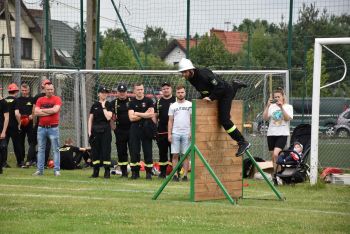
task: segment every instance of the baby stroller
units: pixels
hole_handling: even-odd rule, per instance
[[[291,143],[290,147],[286,150],[280,152],[279,156],[280,158],[284,154],[296,153],[293,151],[294,143],[298,142],[303,145],[303,149],[302,154],[299,160],[284,161],[283,163],[279,162],[277,164],[281,165],[281,170],[276,173],[276,177],[278,177],[282,180],[284,184],[291,184],[300,183],[305,181],[309,174],[309,166],[307,162],[309,156],[311,145],[311,124],[299,124],[294,130],[292,134],[290,143]]]

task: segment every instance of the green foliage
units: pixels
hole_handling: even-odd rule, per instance
[[[193,62],[199,66],[208,67],[219,68],[228,67],[232,67],[234,62],[234,56],[227,51],[224,45],[215,35],[210,37],[208,35],[204,35],[200,40],[199,44],[195,47],[190,50],[190,55]]]
[[[310,49],[307,53],[307,64],[306,68],[307,72],[306,89],[308,94],[312,94],[313,77],[314,53],[313,49]],[[329,79],[329,75],[326,70],[326,62],[324,58],[326,56],[322,55],[321,74],[321,79],[320,86],[322,86],[328,83]],[[332,96],[330,90],[328,89],[321,89],[321,96],[325,97],[326,96]]]
[[[137,67],[136,61],[131,50],[126,46],[124,42],[120,39],[109,37],[108,37],[104,39],[103,51],[100,60],[100,66],[101,68],[110,69],[136,69]]]
[[[160,52],[164,50],[167,46],[168,45],[167,34],[162,27],[152,27],[146,26],[146,28],[144,32],[144,35],[143,42],[139,44],[138,49],[143,52],[148,54],[152,54],[156,56],[159,56]]]
[[[82,58],[81,57],[80,50],[81,47],[80,40],[81,29],[79,25],[78,25],[74,27],[74,28],[76,32],[75,35],[75,41],[73,53],[72,57],[73,63],[74,66],[77,67],[85,68],[86,66],[86,55],[85,51],[86,45],[86,35],[85,26],[84,24],[83,37],[83,45],[82,43],[83,49],[83,54]],[[83,60],[82,67],[81,66],[81,59]]]

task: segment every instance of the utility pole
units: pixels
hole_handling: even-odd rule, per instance
[[[21,31],[20,27],[21,23],[21,0],[16,0],[15,11],[15,17],[16,15],[15,22],[15,66],[16,68],[20,68],[21,66]],[[14,76],[14,82],[19,86],[21,83],[21,75],[18,73],[17,72]]]
[[[231,24],[231,22],[227,21],[223,23],[226,25],[226,31],[229,31],[229,27]]]

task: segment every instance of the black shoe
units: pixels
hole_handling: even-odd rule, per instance
[[[158,175],[159,180],[160,179],[165,179],[166,177],[167,176],[161,173]]]
[[[240,80],[234,79],[231,84],[232,84],[232,87],[237,90],[241,88],[246,88],[247,86],[247,84]]]
[[[179,177],[175,175],[174,174],[173,181],[178,182],[179,182]]]
[[[132,174],[131,179],[134,180],[138,179],[139,177],[139,175],[136,171],[132,171]]]
[[[187,182],[188,180],[187,176],[184,176],[182,179],[183,182]]]
[[[146,180],[152,180],[152,174],[150,173],[146,173]]]
[[[238,142],[239,147],[236,154],[236,157],[238,157],[244,154],[246,150],[250,148],[251,144],[250,143],[246,141],[241,141],[243,142]]]
[[[128,174],[123,174],[122,173],[121,178],[128,178]]]
[[[109,179],[110,177],[110,168],[105,168],[104,177],[105,179]]]
[[[99,168],[93,168],[93,174],[89,177],[91,178],[95,178],[99,177]]]

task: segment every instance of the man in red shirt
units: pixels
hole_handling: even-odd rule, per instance
[[[54,95],[54,87],[52,83],[46,82],[45,87],[45,96],[38,99],[35,106],[35,115],[39,117],[39,123],[37,135],[38,146],[37,165],[37,171],[33,175],[37,176],[42,175],[44,170],[45,152],[47,138],[49,138],[51,143],[51,148],[53,149],[54,159],[54,176],[60,176],[60,159],[59,146],[60,148],[59,139],[59,114],[62,103],[61,98]]]

